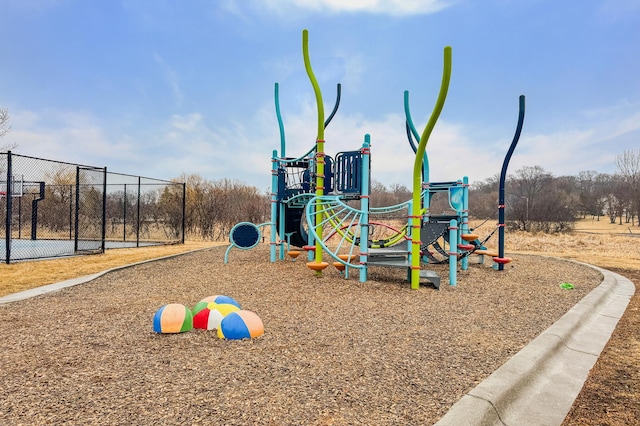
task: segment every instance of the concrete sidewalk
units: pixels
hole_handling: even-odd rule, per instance
[[[609,339],[635,291],[635,285],[627,278],[606,270],[588,265],[600,271],[604,276],[603,282],[586,296],[567,313],[487,378],[464,396],[437,422],[435,426],[451,426],[504,425],[510,426],[533,425],[561,425],[581,390],[589,373]]]

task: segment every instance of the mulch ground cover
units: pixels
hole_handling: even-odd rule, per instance
[[[266,245],[250,251],[232,251],[229,264],[223,265],[224,246],[116,271],[90,282],[31,299],[0,306],[0,424],[110,424],[341,425],[433,424],[463,395],[554,322],[601,282],[601,273],[573,262],[518,254],[504,271],[498,272],[485,265],[471,264],[467,271],[459,271],[457,287],[448,287],[446,265],[428,266],[442,274],[442,288],[438,291],[428,284],[411,291],[402,271],[372,268],[367,283],[341,277],[335,269],[327,269],[320,279],[305,267],[303,259],[270,263]],[[195,330],[178,334],[157,334],[151,328],[155,311],[167,303],[180,303],[192,308],[201,298],[219,293],[230,296],[262,318],[266,333],[257,339],[236,341],[220,340],[213,331]],[[562,282],[572,282],[574,290],[561,289]]]

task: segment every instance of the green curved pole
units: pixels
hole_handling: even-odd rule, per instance
[[[317,140],[324,142],[324,109],[322,96],[320,88],[311,66],[308,47],[308,30],[304,29],[303,32],[303,52],[305,68],[314,91],[316,99],[318,112],[317,129]]]
[[[411,257],[411,289],[419,289],[420,257],[420,247],[421,207],[420,198],[422,190],[421,174],[423,158],[428,140],[445,103],[451,75],[452,59],[452,50],[450,46],[444,47],[444,63],[441,86],[438,98],[433,111],[425,128],[421,136],[414,163],[413,176],[413,189],[411,223],[412,224],[411,235],[412,244]]]
[[[286,146],[285,139],[285,134],[283,122],[280,110],[279,95],[279,85],[276,81],[274,89],[274,94],[276,114],[278,122],[280,134],[281,147],[280,154],[281,158],[286,156],[285,150]]]
[[[308,29],[303,30],[303,53],[305,68],[314,91],[316,99],[318,114],[316,148],[316,196],[321,197],[324,193],[324,168],[325,164],[324,151],[324,109],[321,91],[318,83],[312,69],[309,56],[308,41]],[[322,248],[318,240],[316,241],[315,262],[322,262]],[[315,230],[321,241],[322,238],[322,224],[317,224]],[[322,209],[321,205],[317,203],[317,208]],[[321,276],[321,270],[316,273]]]

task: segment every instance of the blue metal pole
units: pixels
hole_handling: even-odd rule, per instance
[[[415,138],[418,144],[420,143],[420,136],[415,127],[412,118],[410,111],[409,102],[409,91],[404,91],[404,106],[407,130],[408,130],[407,135],[410,144],[415,154],[417,151],[418,147],[413,143],[412,136]],[[430,177],[428,156],[425,150],[423,157],[423,165],[422,176],[423,182],[429,182]]]
[[[462,222],[462,227],[461,234],[465,234],[469,233],[469,180],[467,176],[465,176],[462,183],[463,187],[463,199]],[[465,256],[461,262],[461,270],[468,270],[468,264],[469,256]],[[460,242],[462,242],[461,238],[459,237]]]
[[[329,117],[325,120],[324,125],[325,130],[326,128],[329,124],[337,112],[338,109],[340,104],[341,96],[341,85],[339,82],[337,85],[337,90],[336,101],[333,109],[329,116]]]
[[[449,250],[449,282],[450,286],[456,286],[457,282],[457,246],[455,242],[458,238],[458,222],[454,219],[450,220],[449,233],[449,239],[450,243]]]
[[[286,155],[286,149],[285,132],[280,110],[279,95],[279,85],[276,81],[274,88],[274,94],[276,114],[278,122],[280,134],[281,148],[281,156],[284,158]]]
[[[505,258],[504,247],[505,205],[505,184],[508,165],[512,155],[519,140],[522,130],[525,112],[525,96],[520,94],[519,101],[519,114],[518,121],[515,133],[509,149],[504,160],[501,172],[499,184],[499,202],[498,211],[499,215],[498,232],[498,253],[500,258]],[[501,263],[497,265],[500,271],[504,269],[504,265]]]
[[[12,218],[12,194],[13,190],[12,173],[12,154],[10,150],[7,153],[6,189],[6,205],[5,228],[5,260],[6,264],[10,263],[11,256]]]
[[[412,225],[412,220],[411,216],[413,199],[408,201],[407,206],[407,229],[410,230]],[[413,244],[411,239],[407,239],[407,253],[408,253],[407,257],[409,265],[413,264],[412,263],[412,258],[413,252],[412,248]],[[411,274],[411,268],[408,268],[407,275],[407,280],[410,284],[412,279]],[[428,263],[427,257],[426,255],[421,257],[420,262]]]
[[[285,219],[286,211],[286,207],[283,202],[278,202],[279,214],[279,225],[278,223],[279,228],[278,239],[276,243],[279,248],[279,257],[278,255],[279,260],[284,260],[285,257],[283,239],[285,231],[285,225],[286,217]]]
[[[370,171],[370,135],[365,133],[364,141],[361,152],[362,152],[361,201],[361,209],[363,213],[360,225],[360,264],[364,266],[360,270],[360,282],[366,282],[367,278],[368,239],[369,233],[369,193]]]
[[[270,241],[270,260],[272,263],[276,261],[276,244],[277,232],[278,204],[279,204],[277,195],[278,189],[278,168],[277,151],[273,149],[272,158],[272,167],[271,171],[272,175],[271,209]]]

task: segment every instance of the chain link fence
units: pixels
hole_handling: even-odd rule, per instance
[[[137,176],[108,172],[106,168],[88,166],[29,157],[6,152],[0,154],[0,217],[4,218],[4,226],[0,226],[0,261],[6,262],[105,252],[107,248],[137,247],[150,245],[184,243],[185,184]]]

